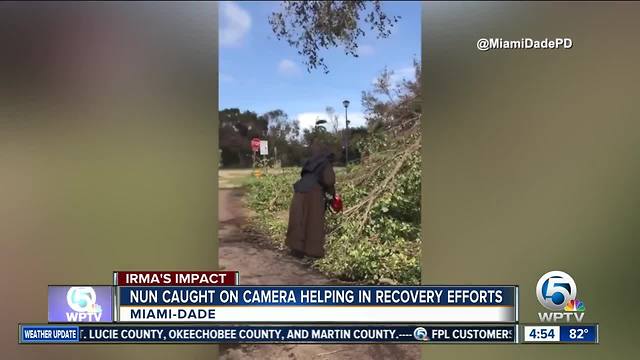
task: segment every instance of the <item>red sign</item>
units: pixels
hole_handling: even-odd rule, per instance
[[[130,272],[115,272],[114,280],[116,286],[161,286],[165,285],[178,286],[221,286],[238,285],[239,275],[237,271],[168,271],[134,271]]]
[[[251,141],[251,147],[253,152],[258,152],[260,148],[260,141],[262,141],[258,138],[253,138]]]

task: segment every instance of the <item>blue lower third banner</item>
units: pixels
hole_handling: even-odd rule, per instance
[[[478,324],[499,323],[513,323],[518,321],[517,286],[244,286],[222,287],[169,287],[142,286],[138,287],[117,287],[118,308],[116,322],[127,323],[254,323],[282,324],[303,323],[315,324],[324,323],[362,324],[383,323],[387,324],[444,323],[474,323]]]
[[[382,326],[378,325],[336,326],[331,325],[313,326],[208,326],[151,326],[147,325],[127,326],[115,325],[19,325],[20,344],[93,343],[165,343],[169,344],[184,343],[357,343],[504,343],[518,343],[518,325],[414,325]]]

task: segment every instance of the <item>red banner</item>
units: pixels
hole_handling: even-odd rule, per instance
[[[121,286],[231,286],[238,285],[239,279],[239,273],[235,271],[179,271],[175,272],[163,271],[128,271],[124,272],[114,272],[114,285]]]

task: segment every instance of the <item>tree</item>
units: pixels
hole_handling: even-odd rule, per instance
[[[267,135],[267,130],[268,122],[264,119],[259,117],[255,112],[247,111],[242,112],[236,108],[231,109],[225,109],[219,112],[220,128],[220,139],[221,159],[225,166],[250,166],[251,156],[250,140],[254,137],[263,137]]]
[[[300,128],[298,120],[290,120],[287,114],[280,110],[274,110],[261,115],[261,118],[268,123],[267,139],[272,148],[277,148],[278,158],[283,166],[294,165],[299,165],[303,157],[303,146],[299,140],[300,134]]]
[[[421,113],[421,64],[416,60],[413,61],[414,73],[414,79],[403,79],[400,81],[394,81],[393,72],[385,68],[375,82],[373,91],[362,91],[362,107],[364,108],[368,125],[373,130],[380,128],[388,130],[401,131],[415,125],[416,119],[420,117]]]
[[[270,111],[260,116],[267,124],[268,128],[267,133],[267,138],[280,139],[284,141],[289,141],[297,139],[300,133],[299,122],[296,120],[290,120],[285,112],[279,109]]]
[[[400,18],[399,16],[389,16],[382,10],[382,1],[283,1],[281,10],[273,13],[269,18],[269,22],[278,40],[284,40],[291,46],[297,49],[299,54],[303,56],[308,71],[321,67],[325,73],[329,72],[320,51],[332,48],[344,48],[345,54],[358,58],[358,43],[361,37],[366,34],[362,27],[366,24],[378,38],[387,38],[391,33],[391,29]],[[359,24],[362,19],[365,24]]]
[[[325,110],[326,113],[328,117],[328,123],[330,124],[332,132],[336,135],[339,131],[339,117],[335,114],[336,112],[334,108],[330,106],[327,106]]]

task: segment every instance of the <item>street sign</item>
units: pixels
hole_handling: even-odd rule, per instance
[[[268,141],[264,140],[260,140],[259,145],[260,155],[268,155]]]
[[[258,152],[260,149],[261,141],[260,139],[256,137],[251,140],[251,147],[253,152]]]

